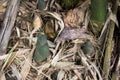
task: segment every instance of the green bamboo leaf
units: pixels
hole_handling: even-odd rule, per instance
[[[50,53],[48,45],[46,36],[43,30],[41,29],[40,28],[40,33],[39,33],[36,45],[35,54],[34,52],[34,57],[33,57],[36,62],[39,63],[44,60],[48,57]]]

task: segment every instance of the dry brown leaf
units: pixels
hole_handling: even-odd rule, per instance
[[[55,40],[60,41],[68,40],[81,39],[86,39],[84,40],[89,39],[92,37],[84,32],[86,32],[86,30],[85,29],[79,28],[65,28],[61,33],[59,37],[57,37],[59,38]]]
[[[6,9],[6,8],[0,6],[0,13],[4,13]]]
[[[60,33],[61,33],[64,28],[64,23],[61,17],[61,15],[55,12],[54,13],[48,12],[48,14],[49,14],[55,18],[57,20],[59,20],[57,22],[60,27],[60,30],[57,36],[58,37]],[[55,28],[56,28],[56,27],[55,26]],[[56,40],[55,39],[55,41],[56,41]]]
[[[27,57],[23,66],[22,67],[21,72],[22,80],[26,80],[26,78],[29,73],[32,62],[32,58],[35,48],[35,46],[31,51],[29,55]]]
[[[36,14],[35,13],[34,18],[33,25],[35,30],[39,30],[42,26],[42,19]]]
[[[65,27],[78,27],[82,25],[83,25],[84,19],[85,14],[83,10],[78,8],[75,8],[75,9],[68,11],[67,14],[64,19],[65,25]]]

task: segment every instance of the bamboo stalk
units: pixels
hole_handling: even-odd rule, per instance
[[[105,22],[106,18],[107,8],[107,0],[91,0],[91,6],[92,16],[92,20],[98,21],[101,22]]]
[[[111,49],[112,51],[112,42],[114,31],[115,23],[112,21],[110,21],[110,23],[109,27],[110,25],[109,29],[108,40],[106,44],[106,47],[104,60],[103,67],[103,71],[105,75],[105,80],[108,80],[109,78],[110,65],[110,61],[112,52]],[[112,9],[114,14],[116,14],[117,13],[118,3],[119,0],[115,0],[115,3]]]
[[[93,33],[98,35],[101,30],[106,19],[107,11],[107,0],[91,0],[91,14],[92,12],[91,21]]]
[[[116,61],[117,63],[116,64],[116,68],[112,74],[112,79],[110,80],[117,80],[119,78],[117,77],[119,74],[118,70],[119,70],[117,67],[119,63],[119,58],[120,60],[119,56],[120,54],[118,52],[118,58],[117,56],[118,61]],[[117,12],[119,4],[119,0],[113,0],[113,5],[114,3],[113,9],[112,9],[114,14],[117,14]],[[119,51],[119,50],[118,49],[118,51]],[[117,74],[117,72],[118,72],[118,73]]]
[[[114,30],[114,26],[115,26],[114,22],[111,21],[110,24],[111,25],[109,30],[108,39],[107,43],[106,44],[105,57],[104,58],[103,69],[105,80],[108,80],[109,76],[110,65],[110,61],[112,52],[112,41]]]

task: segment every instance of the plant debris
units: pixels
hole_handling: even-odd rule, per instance
[[[2,59],[3,63],[4,64],[0,65],[2,68],[0,74],[0,80],[14,80],[12,79],[19,80],[103,80],[104,76],[101,70],[101,63],[103,59],[102,58],[104,57],[101,50],[101,46],[99,46],[99,42],[98,41],[92,33],[89,27],[90,19],[91,15],[90,10],[90,0],[79,0],[79,3],[74,3],[78,5],[74,7],[74,4],[68,11],[67,7],[64,11],[64,6],[59,2],[62,0],[45,0],[46,8],[43,4],[44,10],[41,10],[37,9],[38,5],[37,4],[37,0],[19,0],[21,1],[19,7],[16,11],[17,15],[16,16],[15,23],[11,29],[11,36],[10,36],[8,45],[7,44],[6,54],[2,55],[0,55],[0,62]],[[36,45],[37,41],[39,34],[40,34],[39,29],[41,29],[45,32],[44,35],[48,37],[46,41],[40,37],[42,41],[48,43],[47,47],[50,51],[50,55],[38,64],[33,58],[33,56],[35,53],[36,48],[35,43]],[[0,25],[1,25],[5,22],[2,21],[6,18],[3,17],[4,14],[10,14],[6,12],[7,8],[6,6],[7,6],[9,0],[1,0],[0,3]],[[108,19],[105,24],[102,33],[101,31],[100,39],[102,39],[102,36],[108,28],[107,25],[108,25],[110,20],[113,20],[117,25],[116,18],[117,17],[112,16],[111,18],[115,17],[115,19],[110,19],[110,14],[108,18]],[[111,61],[114,61],[110,64],[115,64],[116,60],[120,63],[120,59],[113,57],[115,56],[110,56],[112,57]],[[116,68],[119,72],[120,69],[119,67],[120,65],[119,63],[116,67]],[[11,18],[9,19],[15,18],[15,14],[13,18],[9,15],[10,16],[5,16]],[[8,20],[8,23],[12,22],[12,20]],[[42,51],[43,48],[39,49],[37,49]],[[39,42],[41,44],[37,44],[38,45],[43,44]],[[11,0],[9,1],[13,1],[15,0]],[[0,30],[1,30],[1,26],[0,26]],[[0,49],[1,51],[1,47],[0,45]],[[118,78],[120,77],[118,74]],[[15,6],[11,7],[14,8]],[[114,47],[114,43],[113,46],[111,47]],[[8,27],[10,27],[9,24]],[[73,0],[68,0],[71,1]],[[111,68],[113,67],[112,65]]]
[[[89,39],[93,36],[88,35],[85,30],[86,29],[78,28],[65,28],[61,33],[57,40],[58,41],[72,40],[77,39],[81,39],[86,40],[84,39]]]

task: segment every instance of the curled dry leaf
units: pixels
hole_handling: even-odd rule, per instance
[[[70,40],[79,39],[86,39],[84,40],[89,39],[92,37],[86,33],[85,34],[86,30],[82,28],[65,28],[61,33],[57,40],[58,41]]]
[[[35,13],[33,24],[35,30],[37,30],[41,28],[42,24],[42,19],[36,14]]]
[[[67,14],[64,19],[65,25],[67,27],[78,27],[82,25],[83,25],[85,13],[83,12],[85,11],[80,8],[79,10],[79,8],[75,8],[75,9],[68,11]]]
[[[60,33],[61,33],[64,28],[64,23],[61,17],[61,15],[58,15],[60,14],[53,12],[55,13],[48,12],[48,14],[49,14],[54,17],[54,18],[58,20],[57,23],[59,24],[60,28],[60,30],[57,36],[58,37]],[[56,40],[55,39],[55,41],[56,41]]]
[[[46,28],[44,30],[47,36],[47,39],[54,39],[56,37],[56,33],[54,24],[54,20],[51,20],[47,21],[44,28]]]

